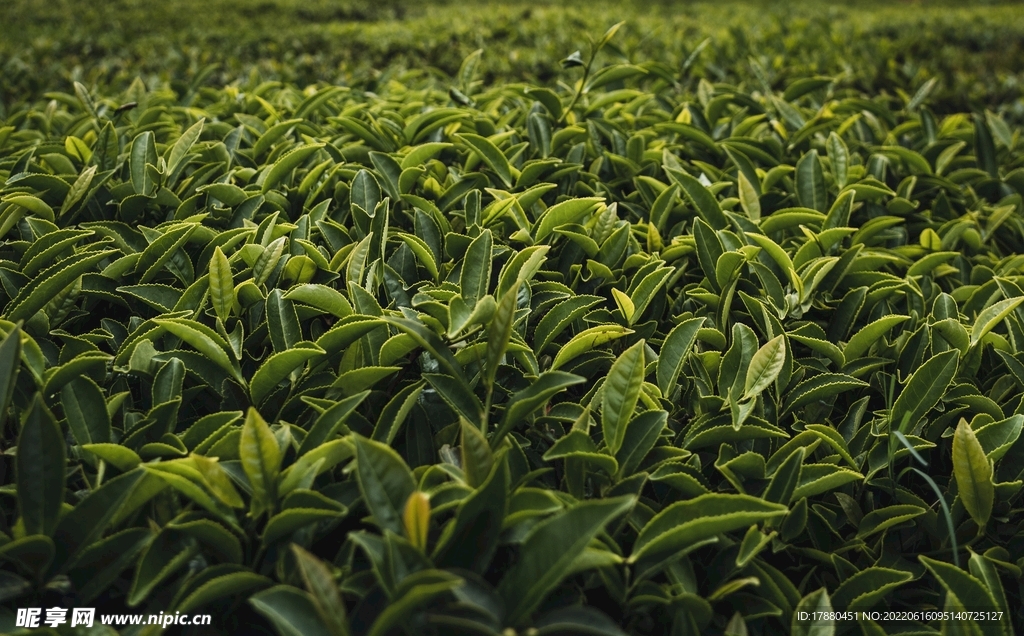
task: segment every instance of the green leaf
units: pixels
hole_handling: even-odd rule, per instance
[[[980,113],[973,113],[974,127],[974,146],[977,157],[978,167],[987,172],[990,177],[995,178],[999,177],[998,163],[996,150],[992,135],[988,125],[986,121]]]
[[[346,419],[369,395],[371,391],[366,390],[341,400],[323,411],[309,430],[299,447],[297,454],[300,457],[328,441],[336,434],[341,431]]]
[[[452,407],[456,412],[476,426],[483,426],[485,414],[483,405],[473,392],[465,384],[454,378],[443,374],[423,374],[423,379],[427,381],[440,397]]]
[[[785,336],[780,334],[768,342],[754,353],[745,376],[743,400],[750,399],[758,395],[776,380],[784,365],[786,358],[786,351]]]
[[[554,370],[580,355],[594,348],[612,340],[631,334],[633,331],[619,325],[607,324],[589,328],[577,334],[559,349],[553,360],[550,369]]]
[[[765,501],[787,505],[792,501],[793,495],[800,480],[800,474],[806,451],[805,447],[798,447],[786,457],[775,471],[762,497]]]
[[[61,404],[70,429],[78,445],[109,442],[111,438],[111,422],[103,394],[99,387],[88,376],[80,376],[65,385],[61,391]]]
[[[462,297],[470,307],[474,306],[479,299],[487,294],[491,277],[492,255],[492,235],[490,230],[484,229],[469,245],[466,251],[465,258],[462,262],[462,269],[459,282]]]
[[[290,536],[297,531],[321,521],[328,521],[340,516],[340,512],[333,510],[328,510],[317,508],[289,508],[276,514],[269,519],[265,527],[262,538],[263,544],[268,546],[277,541]]]
[[[673,168],[666,168],[666,172],[672,180],[679,185],[688,200],[702,220],[716,230],[726,229],[729,223],[716,198],[699,180],[680,170]]]
[[[888,315],[875,320],[859,330],[847,343],[843,350],[844,359],[852,361],[861,356],[868,351],[871,346],[877,342],[895,326],[908,320],[910,316],[900,315]]]
[[[292,287],[282,298],[295,302],[305,304],[330,314],[338,318],[343,318],[353,314],[353,309],[347,298],[340,292],[326,285],[307,283]]]
[[[832,596],[835,605],[853,611],[865,611],[874,607],[887,594],[912,579],[913,575],[908,572],[883,567],[873,566],[860,571],[844,581],[837,587]]]
[[[15,325],[6,335],[0,345],[0,427],[6,423],[8,411],[14,391],[20,368],[22,351],[22,331],[20,325]]]
[[[355,452],[351,442],[346,438],[325,442],[301,456],[297,461],[286,469],[281,475],[280,482],[277,489],[280,497],[284,497],[303,484],[305,479],[311,480],[321,473],[331,469],[339,463],[351,458]]]
[[[322,143],[312,143],[292,149],[287,153],[280,157],[266,173],[266,177],[262,183],[262,193],[265,194],[283,182],[294,169],[298,167],[326,144]]]
[[[863,479],[863,475],[855,471],[829,464],[813,464],[806,464],[801,468],[800,481],[793,494],[793,499],[800,499],[806,497],[812,497],[835,489],[845,484]]]
[[[135,563],[140,552],[146,548],[153,538],[152,531],[148,528],[131,528],[113,534],[93,544],[83,553],[76,566],[69,571],[68,577],[79,592],[76,597],[84,603],[88,603],[105,591],[128,567]]]
[[[55,563],[59,571],[64,571],[73,564],[83,551],[98,539],[118,514],[125,512],[125,508],[131,508],[131,504],[141,505],[165,486],[160,484],[158,488],[144,489],[146,473],[140,469],[131,471],[108,480],[100,487],[92,491],[69,512],[61,517],[53,534],[57,548]],[[129,501],[134,496],[134,501]]]
[[[200,136],[204,127],[205,119],[201,118],[196,123],[183,132],[175,142],[171,149],[167,163],[166,174],[173,175],[182,164],[189,152]]]
[[[473,425],[463,418],[460,418],[462,468],[470,487],[478,489],[492,471],[494,460],[493,452],[486,438],[477,426]]]
[[[239,454],[245,474],[253,491],[253,496],[250,513],[255,517],[260,515],[265,510],[273,510],[277,504],[277,479],[282,458],[282,453],[274,433],[256,410],[250,406],[247,412],[239,443]]]
[[[223,503],[233,508],[244,508],[244,503],[223,467],[218,461],[201,455],[191,454],[191,460],[203,478],[203,483],[212,494]]]
[[[88,167],[79,174],[64,200],[58,213],[58,217],[62,217],[76,205],[89,191],[98,169],[96,165]]]
[[[14,564],[40,578],[54,561],[55,548],[54,541],[47,536],[38,534],[34,534],[5,542],[0,548],[0,562],[6,562]]]
[[[959,352],[955,349],[936,354],[915,371],[893,405],[889,420],[891,426],[895,425],[904,434],[910,433],[919,420],[937,403],[956,374],[959,360]]]
[[[302,338],[302,332],[296,312],[292,302],[284,299],[280,289],[274,289],[268,294],[265,307],[269,334],[275,352],[282,353],[286,352],[296,345]]]
[[[970,343],[973,348],[987,334],[1024,301],[1024,297],[1016,297],[1003,300],[992,305],[980,312],[971,331],[971,338]]]
[[[322,348],[330,357],[342,352],[355,342],[368,333],[384,325],[384,320],[364,315],[352,314],[341,319],[335,325],[316,340],[316,345]],[[424,332],[428,331],[424,328]]]
[[[535,345],[534,350],[538,355],[567,327],[587,312],[592,307],[602,301],[601,297],[596,296],[576,295],[556,305],[546,313],[537,324],[534,336]]]
[[[396,588],[389,604],[377,617],[368,631],[366,636],[384,636],[392,631],[405,619],[411,616],[416,609],[427,604],[439,595],[448,593],[462,584],[464,580],[451,573],[440,570],[427,569],[410,574]]]
[[[139,279],[140,283],[151,282],[167,263],[171,261],[175,254],[191,237],[199,227],[197,223],[186,223],[168,230],[158,238],[148,245],[139,257],[134,271],[143,273]]]
[[[868,537],[894,526],[908,521],[926,513],[925,509],[919,506],[906,504],[899,504],[877,509],[865,515],[859,523],[857,537],[861,539]]]
[[[796,165],[796,183],[797,195],[801,206],[819,211],[823,213],[827,211],[827,194],[822,170],[817,151],[812,149],[799,160]]]
[[[502,297],[495,311],[488,330],[487,349],[487,355],[485,367],[484,384],[489,389],[493,384],[497,373],[498,367],[501,363],[510,340],[513,327],[520,284],[517,283]]]
[[[425,326],[422,322],[408,318],[387,317],[383,319],[411,336],[418,344],[426,349],[447,372],[457,379],[463,379],[463,371],[461,366],[448,348],[436,333]],[[331,350],[318,340],[317,343],[329,351]]]
[[[629,562],[635,563],[642,559],[654,561],[670,556],[718,535],[783,516],[789,511],[786,506],[746,495],[708,493],[691,500],[673,503],[652,518],[641,530],[633,547]]]
[[[405,420],[413,408],[417,403],[425,385],[421,381],[407,386],[397,393],[385,406],[381,412],[371,438],[377,441],[390,445],[393,441]]]
[[[436,282],[439,277],[439,270],[434,256],[432,251],[425,241],[419,237],[408,233],[399,232],[394,234],[405,243],[413,252],[422,265],[426,268]]]
[[[122,472],[130,471],[141,463],[141,459],[138,454],[134,451],[118,444],[110,443],[92,443],[88,444],[83,444],[82,448],[102,459]]]
[[[146,165],[154,165],[158,162],[155,147],[155,134],[151,131],[143,131],[133,139],[130,150],[129,159],[130,180],[135,194],[150,195],[156,186],[151,180]]]
[[[1013,633],[1012,615],[1001,580],[995,567],[998,558],[991,558],[987,555],[993,554],[987,551],[984,556],[972,552],[969,562],[969,568],[972,575],[983,582],[1003,613],[1000,620],[1004,633]]]
[[[334,636],[328,627],[318,615],[316,604],[310,595],[297,588],[287,585],[277,585],[251,596],[248,601],[253,608],[269,620],[280,636]]]
[[[128,596],[127,603],[130,608],[143,602],[155,589],[188,563],[198,551],[198,546],[193,542],[187,542],[181,535],[165,529],[147,546],[136,566],[135,575]]]
[[[676,325],[665,338],[660,351],[657,363],[656,375],[659,388],[663,395],[669,396],[675,386],[686,357],[695,342],[698,330],[705,323],[705,318],[690,318]]]
[[[402,160],[401,164],[402,170],[423,165],[442,151],[453,146],[452,144],[441,142],[433,142],[416,145]]]
[[[209,327],[192,320],[175,318],[171,319],[154,319],[153,323],[170,332],[193,347],[234,378],[244,385],[245,381],[237,364],[229,357],[231,349],[227,341]]]
[[[325,353],[325,351],[314,343],[308,342],[297,342],[288,349],[269,356],[257,370],[250,381],[250,393],[255,404],[260,404],[270,395],[274,388],[294,371],[309,360],[313,359]]]
[[[584,501],[539,523],[524,540],[519,558],[502,578],[498,586],[498,593],[504,599],[507,611],[505,620],[512,625],[522,624],[566,574],[574,561],[596,535],[608,522],[624,513],[634,505],[635,500],[631,495],[609,499]]]
[[[349,636],[349,631],[345,607],[339,591],[332,574],[326,565],[312,554],[294,543],[291,548],[306,588],[309,592],[317,611],[318,616],[333,636]]]
[[[848,375],[835,373],[821,373],[801,382],[789,391],[782,409],[782,413],[788,413],[800,407],[833,397],[847,391],[868,386],[866,382]]]
[[[952,457],[953,461],[953,471],[956,481],[960,500],[971,517],[979,527],[984,527],[991,516],[995,499],[992,467],[974,431],[965,419],[961,418],[953,437]]]
[[[511,167],[505,155],[488,139],[475,134],[467,133],[462,133],[455,136],[460,140],[467,144],[472,150],[478,154],[487,166],[491,168],[499,177],[507,188],[512,188]]]
[[[738,172],[738,187],[740,202],[743,209],[751,220],[756,221],[760,220],[762,211],[759,196],[755,187],[747,177],[743,171]]]
[[[983,582],[971,574],[951,564],[935,560],[921,554],[918,559],[939,582],[948,594],[956,598],[962,607],[969,608],[973,611],[998,611],[998,606],[990,591],[986,588]],[[982,634],[989,635],[1003,634],[1001,626],[998,621],[978,621]]]
[[[115,253],[113,250],[99,250],[72,255],[52,265],[41,272],[27,284],[20,288],[17,294],[7,306],[4,317],[10,321],[28,320],[38,313],[62,291],[72,284],[81,276],[93,268],[96,264]]]
[[[44,201],[37,197],[29,195],[16,195],[3,198],[3,203],[13,206],[18,206],[33,213],[35,215],[52,222],[55,218],[52,208]]]
[[[212,303],[218,318],[222,321],[226,321],[230,315],[235,302],[234,297],[234,282],[230,263],[221,250],[220,246],[216,246],[209,265],[210,270],[209,287]]]
[[[792,261],[789,256],[780,246],[767,236],[750,232],[745,232],[745,235],[764,250],[776,263],[783,272],[799,296],[803,296],[803,283],[796,271]]]
[[[439,567],[452,568],[464,568],[481,574],[489,565],[497,547],[504,520],[508,511],[508,503],[510,475],[504,456],[499,456],[486,480],[468,497],[460,503],[453,520],[447,524],[437,542],[432,558]],[[474,550],[466,550],[465,546],[472,542]]]
[[[143,470],[156,476],[170,486],[212,514],[228,523],[236,525],[233,515],[217,502],[207,491],[202,476],[194,467],[181,463],[181,459],[155,463],[147,463],[142,465]]]
[[[766,547],[777,534],[774,530],[766,535],[758,530],[758,526],[755,524],[750,526],[741,543],[739,552],[736,557],[736,563],[737,567],[743,568],[762,550]]]
[[[847,186],[850,161],[848,149],[842,138],[833,131],[830,133],[826,143],[828,156],[831,164],[833,176],[838,187],[841,189]]]
[[[194,612],[197,608],[204,607],[215,601],[248,593],[255,590],[267,587],[272,583],[267,577],[251,572],[235,572],[216,577],[205,582],[192,591],[179,603],[175,607],[175,612]]]
[[[668,267],[662,267],[646,275],[633,289],[629,298],[629,302],[632,307],[630,314],[627,318],[630,325],[634,325],[642,316],[657,294],[662,286],[666,284],[675,269]]]
[[[286,237],[280,237],[264,247],[252,267],[255,285],[263,285],[268,281],[271,275],[275,270],[284,252],[286,240]],[[369,237],[360,244],[361,247],[367,247],[369,242]]]
[[[573,223],[579,223],[588,213],[597,209],[605,199],[601,197],[582,198],[568,199],[552,206],[543,212],[536,222],[533,231],[533,239],[535,243],[541,243],[558,227]]]
[[[528,247],[520,251],[513,257],[509,259],[501,269],[498,286],[495,293],[496,297],[501,298],[515,286],[526,283],[535,276],[544,264],[547,255],[551,248],[545,245]]]
[[[832,604],[826,589],[821,588],[808,594],[802,598],[793,613],[791,631],[792,636],[834,636],[836,630]]]
[[[620,474],[627,477],[633,474],[654,447],[667,424],[668,412],[663,410],[653,410],[643,412],[635,417],[628,423],[622,443],[615,455]]]
[[[640,394],[645,372],[644,354],[645,342],[641,340],[622,353],[613,364],[606,378],[602,391],[602,430],[605,442],[611,454],[617,453],[625,437],[627,423],[632,419]]]
[[[399,535],[402,531],[402,513],[407,499],[417,488],[411,472],[401,457],[389,447],[377,442],[355,435],[354,440],[355,444],[357,468],[356,472],[362,497],[376,524],[383,530],[390,530]]]
[[[491,448],[497,448],[502,440],[514,427],[522,422],[535,411],[547,403],[549,399],[559,392],[571,386],[585,382],[585,378],[572,374],[560,371],[545,371],[530,386],[513,394],[510,399],[500,422],[491,439]]]
[[[16,458],[18,511],[26,533],[50,535],[54,533],[64,499],[66,454],[62,433],[54,417],[43,403],[40,395],[36,394],[31,406],[26,414],[18,437]]]

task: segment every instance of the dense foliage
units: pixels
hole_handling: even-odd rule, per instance
[[[518,634],[886,633],[894,624],[798,620],[800,611],[891,609],[1001,611],[997,620],[904,623],[915,633],[1013,634],[1022,624],[1024,428],[1024,162],[1014,103],[993,90],[972,93],[993,108],[954,113],[982,73],[948,83],[917,73],[816,75],[813,67],[743,56],[719,67],[720,45],[680,44],[690,60],[623,60],[614,29],[560,61],[557,84],[480,81],[481,53],[466,56],[449,81],[393,71],[377,90],[249,79],[223,87],[129,85],[121,94],[76,85],[41,102],[10,102],[0,126],[0,502],[0,630],[13,631],[14,606],[95,606],[106,612],[211,612],[219,634]]]
[[[317,82],[340,83],[380,93],[387,92],[391,78],[406,84],[415,70],[415,83],[446,89],[465,57],[480,48],[487,50],[478,74],[484,84],[524,80],[550,87],[566,79],[557,62],[607,26],[627,19],[627,23],[605,52],[609,59],[634,62],[692,92],[699,77],[735,84],[758,81],[748,61],[754,56],[774,89],[811,74],[833,76],[869,95],[907,91],[934,77],[938,79],[932,106],[941,114],[987,108],[1011,111],[1016,122],[1024,122],[1024,12],[1020,1],[997,3],[976,0],[882,3],[872,0],[777,2],[770,0],[725,1],[537,0],[527,3],[480,0],[411,2],[400,0],[174,0],[161,1],[5,0],[0,6],[0,109],[55,91],[71,92],[75,80],[106,96],[121,92],[139,75],[151,88],[168,82],[182,99],[200,85],[223,86],[256,71],[262,78],[304,86]]]

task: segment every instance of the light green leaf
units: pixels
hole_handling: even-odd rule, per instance
[[[641,530],[634,545],[629,561],[634,563],[642,559],[655,560],[666,558],[691,546],[724,533],[748,527],[752,524],[783,516],[789,511],[786,506],[746,495],[709,493],[690,500],[673,503],[652,518]]]
[[[511,167],[503,152],[488,139],[479,135],[468,133],[462,133],[455,136],[465,143],[482,158],[485,163],[498,175],[506,187],[512,188],[512,180]]]
[[[774,382],[783,368],[786,358],[786,351],[785,336],[781,334],[768,342],[754,353],[745,376],[743,400],[754,398]]]
[[[603,197],[582,198],[570,199],[556,204],[545,210],[537,221],[533,231],[533,239],[536,244],[545,240],[557,227],[572,223],[580,223],[587,213],[597,209],[604,201]]]
[[[991,516],[995,498],[992,467],[974,431],[965,419],[961,418],[954,434],[952,451],[953,463],[953,471],[957,484],[960,499],[973,520],[981,527],[985,526]]]
[[[551,370],[556,369],[576,357],[594,348],[612,340],[631,334],[633,331],[619,325],[607,324],[589,328],[577,334],[559,350],[551,364]]]
[[[604,440],[610,452],[614,454],[618,452],[626,435],[626,425],[632,418],[639,398],[645,372],[644,353],[645,342],[641,340],[622,353],[613,364],[606,378],[602,391],[602,410],[601,415]]]
[[[987,334],[1003,320],[1024,301],[1024,297],[1016,297],[1003,300],[988,307],[979,314],[971,331],[971,339],[970,343],[973,348]]]
[[[209,285],[210,295],[215,312],[221,321],[227,321],[235,304],[233,275],[229,261],[217,245],[211,258],[209,266],[210,270]]]
[[[933,356],[914,372],[894,404],[889,419],[891,427],[899,429],[904,434],[911,432],[919,420],[937,403],[956,374],[959,360],[959,353],[955,348]]]
[[[267,173],[262,185],[262,193],[266,194],[270,190],[276,187],[287,178],[292,171],[303,163],[318,150],[324,147],[325,143],[314,143],[298,147],[291,150],[276,161]]]
[[[250,406],[243,425],[239,445],[239,453],[244,471],[253,490],[253,498],[250,512],[254,517],[259,515],[265,510],[273,510],[277,504],[277,479],[282,458],[282,453],[274,433],[256,410]]]
[[[895,326],[909,319],[909,316],[901,315],[888,315],[875,320],[859,330],[847,343],[843,350],[844,359],[852,361],[861,356]]]

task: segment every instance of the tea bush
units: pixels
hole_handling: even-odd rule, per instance
[[[99,613],[210,613],[215,625],[194,634],[721,634],[948,633],[1013,634],[1022,624],[1024,425],[1024,162],[1014,102],[986,90],[964,94],[982,74],[948,83],[918,75],[825,74],[737,52],[718,78],[714,60],[728,49],[685,44],[689,60],[626,58],[614,28],[552,69],[562,81],[480,80],[487,53],[467,55],[450,78],[391,70],[375,86],[299,85],[252,76],[223,86],[107,83],[8,102],[0,131],[0,409],[3,451],[0,457],[0,625],[13,632],[15,606],[96,606]],[[953,613],[912,615],[900,623],[805,613],[880,610]]]

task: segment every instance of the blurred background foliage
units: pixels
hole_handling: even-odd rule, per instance
[[[783,86],[794,78],[821,74],[839,77],[849,87],[873,93],[910,92],[930,77],[939,77],[935,101],[950,113],[990,107],[1015,122],[1024,121],[1024,7],[1021,3],[941,2],[778,2],[462,2],[387,0],[190,0],[85,2],[81,0],[6,0],[0,6],[0,106],[5,111],[44,98],[47,91],[70,91],[75,80],[104,95],[121,91],[139,75],[150,88],[170,84],[180,95],[199,85],[225,85],[258,77],[303,85],[326,82],[386,93],[392,78],[444,85],[471,51],[484,48],[478,76],[483,83],[525,81],[554,85],[561,77],[558,61],[592,34],[624,19],[628,22],[607,54],[613,58],[661,63],[679,77],[678,91],[692,90],[697,77],[736,84],[753,81],[750,59],[758,60],[774,86]]]

